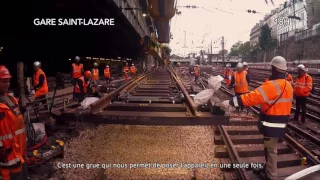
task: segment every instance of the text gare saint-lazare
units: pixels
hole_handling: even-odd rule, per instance
[[[88,19],[78,18],[70,18],[66,19],[62,18],[57,19],[55,18],[46,18],[40,19],[42,18],[37,18],[33,20],[34,25],[37,26],[57,26],[55,25],[62,26],[102,26],[113,26],[115,25],[114,20],[114,18],[101,18],[103,19],[97,18]]]

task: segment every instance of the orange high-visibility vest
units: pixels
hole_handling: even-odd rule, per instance
[[[109,78],[111,76],[110,71],[110,69],[109,68],[105,68],[104,71],[104,77]]]
[[[46,76],[44,72],[40,69],[38,71],[34,73],[33,80],[33,82],[35,86],[39,83],[39,77],[40,75],[44,75],[44,81],[43,86],[36,90],[35,91],[35,97],[37,97],[42,96],[48,94],[48,86]]]
[[[244,106],[248,106],[261,105],[260,121],[259,122],[260,124],[259,129],[262,134],[267,137],[276,137],[281,138],[285,136],[286,130],[286,124],[288,123],[290,116],[293,98],[293,89],[290,83],[284,79],[279,79],[277,80],[268,81],[251,92],[240,96],[241,101]],[[273,106],[272,104],[278,99],[278,100]]]
[[[244,71],[240,72],[236,72],[234,73],[234,77],[235,93],[247,93],[249,91],[248,87],[248,83],[246,78],[247,72],[248,71]]]
[[[292,84],[293,83],[293,79],[291,75],[288,73],[286,75],[286,80]]]
[[[82,82],[84,94],[85,93],[87,92],[87,88],[89,83],[85,81],[84,76],[83,76],[79,78]],[[78,81],[75,86],[75,93],[81,93],[80,86],[79,88]]]
[[[196,76],[198,76],[196,77],[200,76],[200,69],[201,68],[197,67],[194,69],[195,75]]]
[[[230,69],[225,69],[223,75],[224,77],[228,77],[233,75],[233,71]]]
[[[12,101],[14,105],[10,107],[7,102],[0,101],[0,141],[2,145],[2,148],[11,149],[11,151],[8,155],[7,162],[0,162],[0,175],[2,175],[4,179],[8,179],[10,172],[19,172],[20,168],[16,167],[12,169],[9,167],[17,166],[19,163],[22,164],[26,161],[22,158],[27,156],[27,140],[25,131],[24,120],[23,116],[20,111],[18,101],[17,99],[9,95],[7,95]]]
[[[129,68],[130,67],[126,66],[123,68],[123,72],[128,73],[129,72]]]
[[[131,66],[130,69],[130,73],[135,73],[135,66]]]
[[[80,78],[82,76],[83,64],[80,64],[78,65],[74,63],[72,64],[73,74],[73,78]]]
[[[92,74],[93,80],[98,80],[99,78],[99,70],[95,68],[92,69]]]
[[[310,93],[312,89],[312,77],[306,73],[301,77],[300,78],[298,77],[297,76],[296,81],[294,85],[294,94],[297,96],[301,96],[305,97],[309,96]]]

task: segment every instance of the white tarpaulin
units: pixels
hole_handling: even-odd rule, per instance
[[[42,141],[46,134],[45,127],[44,123],[32,123],[33,127],[35,131],[35,139],[33,139],[37,142],[38,142]]]
[[[221,81],[225,80],[219,75],[217,76],[212,76],[209,78],[208,79],[208,89],[204,90],[200,92],[194,97],[194,101],[197,106],[207,104],[210,99],[216,90],[217,91],[221,86]]]
[[[88,97],[84,99],[81,103],[81,109],[86,109],[93,103],[98,100],[100,99],[96,97]]]

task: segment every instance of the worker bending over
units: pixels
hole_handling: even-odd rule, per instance
[[[94,66],[92,70],[92,76],[93,80],[97,81],[98,79],[99,81],[99,73],[98,64],[96,63],[94,63]]]
[[[255,169],[254,172],[258,173],[266,179],[277,179],[277,145],[279,138],[283,138],[286,133],[286,126],[288,122],[291,111],[292,102],[293,98],[293,89],[291,85],[285,78],[285,72],[287,68],[286,61],[282,56],[278,56],[273,58],[271,62],[272,70],[272,74],[268,81],[263,84],[250,93],[245,94],[231,98],[231,100],[223,101],[222,104],[222,108],[227,111],[229,111],[234,107],[244,106],[246,107],[250,106],[261,105],[261,109],[260,116],[258,123],[258,127],[259,131],[263,134],[264,138],[264,144],[266,164],[265,164],[263,169]]]
[[[107,65],[105,69],[104,70],[104,75],[106,82],[106,84],[110,84],[110,82],[111,74],[109,66]]]
[[[27,167],[26,163],[27,151],[27,140],[26,135],[23,115],[20,110],[19,104],[17,99],[7,93],[9,89],[11,76],[8,70],[5,66],[0,65],[0,177],[4,180],[24,180],[28,179]]]
[[[136,72],[136,68],[133,63],[130,68],[130,71],[131,77],[135,76]]]
[[[41,64],[39,61],[35,61],[33,65],[34,69],[33,82],[35,94],[34,95],[36,103],[36,107],[40,107],[39,106],[39,100],[43,104],[46,109],[48,109],[48,104],[47,106],[48,101],[47,100],[48,90],[48,86],[47,79],[45,74],[41,68]],[[40,108],[36,108],[38,109]]]
[[[233,74],[233,72],[230,67],[231,67],[231,64],[228,63],[226,66],[226,68],[223,73],[224,78],[227,86],[229,86],[231,82],[231,78]]]
[[[127,62],[124,68],[123,67],[123,71],[125,74],[125,80],[128,80],[129,76],[129,67]]]
[[[75,58],[75,63],[72,63],[72,72],[73,84],[74,88],[79,78],[83,76],[83,72],[84,72],[83,68],[83,64],[81,64],[80,59],[80,58],[81,57],[77,56]],[[75,100],[76,96],[74,92],[73,94],[73,97]],[[73,91],[75,92],[75,90]]]
[[[90,71],[85,71],[84,74],[84,76],[81,76],[81,77],[77,79],[74,89],[75,96],[78,100],[80,102],[84,100],[85,96],[85,95],[87,92],[87,88],[90,82],[91,77],[92,75]]]
[[[312,85],[313,81],[311,76],[306,73],[305,65],[301,64],[297,66],[298,70],[298,76],[296,79],[294,86],[294,93],[296,97],[296,109],[295,113],[294,120],[304,123],[306,122],[306,109],[307,97],[309,96],[312,89]],[[299,116],[300,110],[301,108],[302,113],[301,117],[301,121],[299,121]]]
[[[196,65],[195,69],[194,67],[195,82],[197,83],[200,76],[200,69],[199,65]]]

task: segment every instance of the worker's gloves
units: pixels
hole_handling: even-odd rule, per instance
[[[221,105],[221,109],[226,112],[230,112],[235,110],[235,107],[231,105],[230,104],[230,100],[226,100],[222,102]]]
[[[32,90],[31,93],[31,95],[34,95],[35,94],[35,90]]]
[[[2,147],[1,149],[0,147],[0,162],[3,163],[7,163],[8,161],[8,155],[10,154],[11,150],[11,149],[6,150],[6,149]]]

